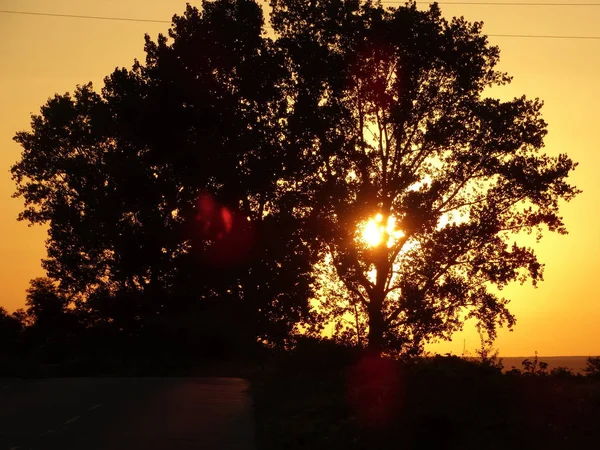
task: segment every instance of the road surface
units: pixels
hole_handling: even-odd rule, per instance
[[[252,406],[248,392],[249,384],[242,379],[224,378],[64,378],[23,381],[0,380],[0,450],[135,450],[216,449],[253,450],[254,432],[252,418]]]

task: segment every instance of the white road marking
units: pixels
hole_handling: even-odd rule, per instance
[[[79,419],[81,417],[79,416],[75,416],[65,422],[65,425],[67,425]]]
[[[96,404],[96,405],[88,409],[89,412],[90,410],[90,412],[96,409],[102,405],[100,404]]]
[[[41,436],[45,436],[52,433],[55,433],[55,430],[54,429],[50,429],[46,431],[41,434]]]
[[[17,450],[21,447],[17,446],[14,446],[16,447],[12,447],[11,449],[8,450]]]

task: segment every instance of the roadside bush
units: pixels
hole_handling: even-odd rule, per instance
[[[342,344],[326,338],[318,338],[303,336],[297,336],[291,343],[291,349],[288,354],[284,356],[289,369],[301,371],[313,371],[336,370],[345,368],[356,362],[361,352],[360,349]]]
[[[536,350],[535,355],[533,360],[527,359],[523,360],[522,364],[523,368],[522,374],[529,376],[543,376],[548,375],[547,370],[548,366],[547,362],[539,361],[537,352]]]
[[[591,357],[591,356],[587,358],[586,367],[583,369],[587,376],[590,377],[600,378],[600,356]]]
[[[568,378],[573,377],[575,376],[572,370],[568,368],[563,366],[560,366],[555,368],[550,371],[550,376],[558,378]]]

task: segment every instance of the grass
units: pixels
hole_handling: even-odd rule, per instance
[[[290,356],[283,360],[274,361],[252,379],[258,450],[289,449],[431,449],[497,449],[512,448],[549,449],[596,448],[600,439],[600,382],[582,377],[548,377],[508,376],[491,369],[456,358],[440,357],[407,365],[394,362],[385,362],[329,361],[317,357],[315,362],[303,357]]]

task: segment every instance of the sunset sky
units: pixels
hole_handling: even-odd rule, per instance
[[[515,285],[504,291],[518,320],[514,332],[501,331],[495,345],[504,356],[532,355],[535,350],[542,355],[600,355],[600,172],[600,153],[598,149],[600,90],[600,39],[571,39],[525,38],[494,36],[489,40],[501,48],[500,68],[515,77],[511,85],[493,91],[489,94],[506,100],[523,94],[545,100],[544,117],[549,124],[545,151],[552,155],[565,151],[580,165],[569,180],[585,192],[561,209],[570,235],[562,236],[548,233],[536,248],[541,261],[546,264],[545,281],[537,287]],[[23,306],[29,279],[43,275],[39,260],[44,256],[45,229],[15,221],[23,201],[10,198],[15,188],[8,169],[19,159],[20,147],[11,140],[15,132],[29,128],[30,117],[54,93],[72,92],[76,85],[92,81],[97,89],[101,88],[103,78],[118,66],[129,67],[135,58],[143,58],[143,34],[154,36],[168,30],[168,23],[156,23],[52,17],[0,13],[0,209],[0,305],[11,311]],[[461,15],[471,21],[482,20],[485,34],[600,36],[600,6],[537,6],[453,5],[439,2],[446,17]],[[186,2],[178,0],[52,0],[0,0],[0,10],[145,19],[169,21],[174,13],[182,13]],[[461,353],[466,339],[466,348],[473,353],[480,340],[472,328],[468,326],[452,342],[429,346],[432,351]]]

